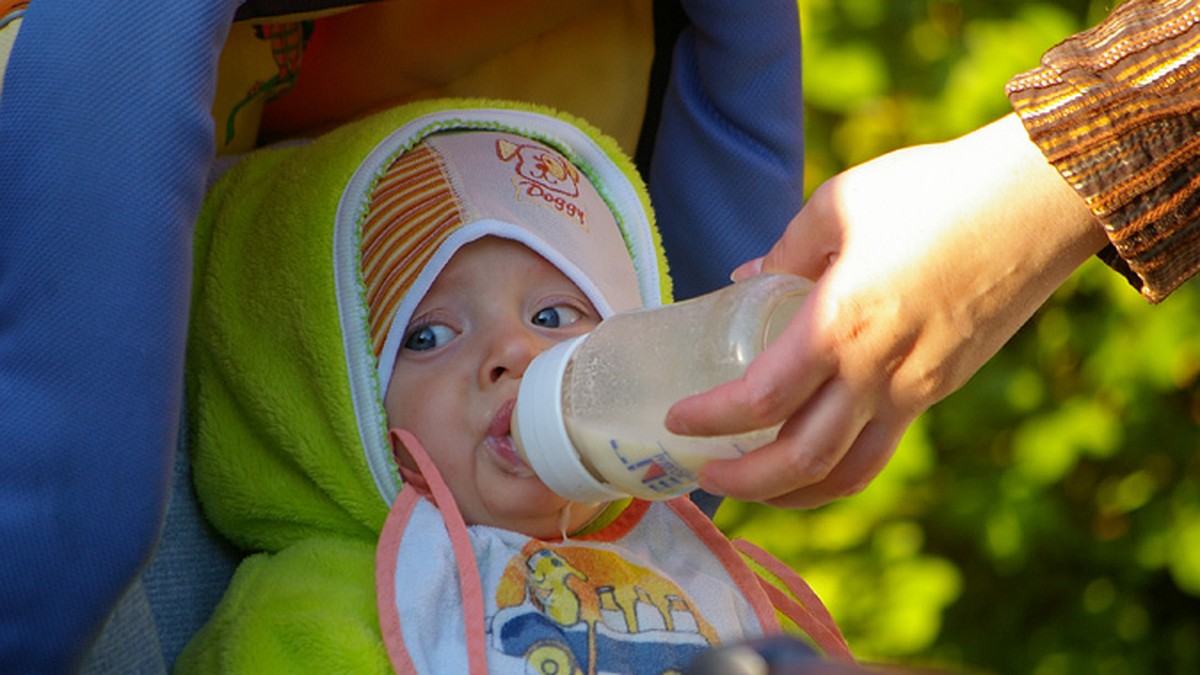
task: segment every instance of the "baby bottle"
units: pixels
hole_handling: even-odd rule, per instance
[[[653,500],[668,499],[696,489],[699,469],[711,459],[738,457],[774,440],[780,425],[743,434],[715,437],[683,437],[668,432],[664,425],[667,410],[677,401],[739,376],[756,356],[782,332],[812,286],[810,281],[791,275],[760,274],[703,296],[657,308],[617,313],[599,324],[592,332],[557,344],[534,359],[523,374],[514,413],[513,434],[518,450],[545,484],[563,497],[585,503],[631,496]]]

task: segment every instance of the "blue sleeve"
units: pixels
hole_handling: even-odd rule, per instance
[[[179,418],[190,276],[191,233],[214,148],[210,112],[217,58],[238,1],[157,2],[148,0],[36,0],[28,7],[9,60],[0,105],[0,503],[0,664],[10,672],[65,672],[75,669],[115,602],[149,556],[159,528]]]
[[[800,25],[796,0],[761,0],[753,2],[730,2],[726,0],[683,0],[682,5],[691,23],[677,40],[648,182],[680,299],[728,285],[732,268],[767,251],[803,204],[803,104],[801,90]]]

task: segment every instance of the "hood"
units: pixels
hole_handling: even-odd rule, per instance
[[[413,308],[454,250],[484,235],[503,236],[524,242],[576,280],[605,314],[639,305],[654,306],[670,299],[670,283],[644,185],[616,143],[580,120],[540,107],[492,100],[438,100],[408,104],[344,126],[310,142],[251,153],[227,171],[211,189],[197,226],[192,318],[187,368],[193,473],[198,496],[209,520],[234,543],[246,549],[276,550],[307,536],[354,536],[374,540],[402,484],[392,458],[382,400],[390,353],[385,343],[392,323],[403,329]],[[363,228],[372,211],[377,189],[399,157],[421,142],[468,129],[528,139],[555,151],[580,170],[613,217],[633,269],[632,295],[601,279],[606,266],[579,254],[590,247],[556,240],[546,227],[528,227],[528,218],[475,199],[454,231],[436,241],[394,309],[373,330],[362,263]],[[456,180],[469,180],[470,169],[449,167]]]

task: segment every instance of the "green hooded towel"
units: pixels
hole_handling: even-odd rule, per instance
[[[527,138],[553,148],[587,176],[619,226],[624,252],[632,262],[636,297],[608,303],[608,312],[669,301],[670,284],[644,186],[630,162],[612,141],[585,123],[547,109],[501,101],[443,100],[412,103],[347,125],[307,143],[252,152],[226,172],[210,192],[197,227],[193,309],[188,361],[188,384],[195,484],[205,514],[220,532],[250,555],[241,565],[216,613],[175,664],[178,672],[390,672],[376,611],[374,556],[381,528],[401,485],[389,445],[381,397],[380,328],[371,326],[361,256],[363,229],[377,182],[399,155],[436,133],[459,130],[490,130]],[[494,215],[462,224],[471,237],[493,234],[500,219]],[[604,275],[604,261],[573,260],[581,278]],[[416,278],[414,297],[436,272],[435,266]],[[545,255],[556,250],[553,241],[540,251],[535,237],[531,247]],[[407,320],[402,306],[393,320],[402,326]]]

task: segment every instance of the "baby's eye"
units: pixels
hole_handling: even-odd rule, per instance
[[[443,346],[455,337],[455,331],[444,324],[430,324],[413,328],[405,337],[403,345],[404,349],[415,351],[428,351]]]
[[[558,328],[568,326],[575,323],[583,318],[583,314],[579,311],[567,305],[560,304],[544,308],[538,311],[533,317],[532,321],[535,325],[548,328]]]

